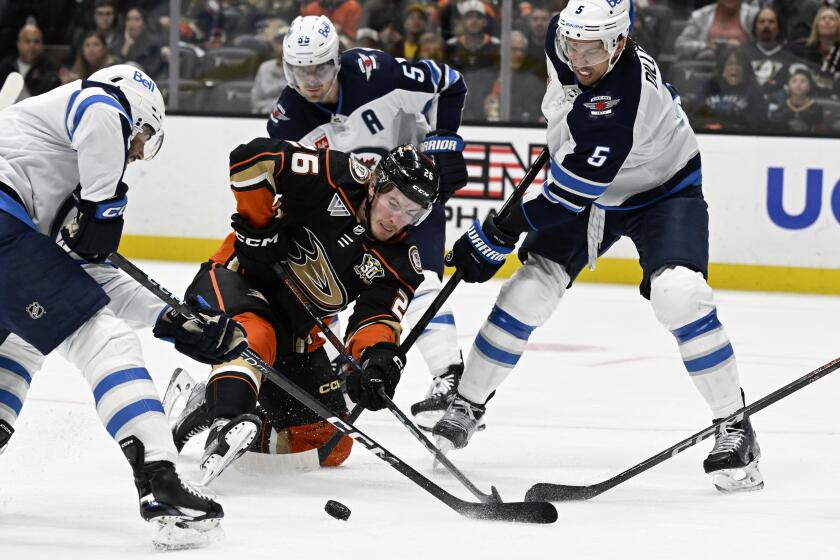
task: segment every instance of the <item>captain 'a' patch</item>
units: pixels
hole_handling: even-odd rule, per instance
[[[364,282],[369,285],[377,278],[384,277],[384,269],[380,261],[375,257],[368,253],[365,253],[361,264],[354,267],[355,271]]]

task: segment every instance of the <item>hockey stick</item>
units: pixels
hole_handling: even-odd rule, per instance
[[[552,504],[541,502],[521,502],[494,504],[467,502],[452,495],[419,473],[354,426],[336,417],[334,413],[286,377],[263,361],[257,353],[248,347],[240,357],[291,396],[342,432],[351,437],[382,460],[455,511],[468,518],[529,523],[552,523],[557,520],[557,510]],[[110,262],[119,268],[163,301],[183,314],[189,316],[193,315],[189,308],[173,295],[123,256],[115,252],[110,255]]]
[[[400,346],[401,353],[406,354],[420,336],[463,278],[463,274],[460,270],[456,270],[424,313],[406,338]],[[500,210],[498,215],[500,219],[504,219],[519,202],[530,185],[548,161],[549,157],[548,146],[542,150],[525,175],[505,202]],[[319,449],[319,458],[323,461],[337,444],[341,436],[337,434]],[[357,405],[350,413],[349,421],[354,423],[364,408]]]
[[[672,457],[702,441],[714,435],[720,434],[725,428],[740,421],[840,368],[840,357],[821,366],[813,371],[749,405],[743,407],[731,415],[715,422],[710,426],[668,448],[646,460],[607,480],[593,485],[580,486],[545,483],[534,484],[525,495],[525,501],[572,501],[587,500],[599,495]]]
[[[436,460],[442,464],[478,499],[486,503],[501,503],[502,501],[495,487],[491,487],[491,494],[486,494],[480,491],[465,475],[440,452],[437,448],[399,409],[385,393],[381,387],[379,393],[389,409],[406,428],[435,456]],[[360,376],[364,372],[346,348],[329,328],[320,318],[308,298],[280,264],[276,264],[271,267],[275,273],[292,293],[306,312],[316,323],[324,336],[330,341],[341,356]]]
[[[24,80],[21,74],[17,72],[12,72],[7,77],[0,89],[0,110],[5,109],[5,108],[14,104],[19,96],[24,86]]]

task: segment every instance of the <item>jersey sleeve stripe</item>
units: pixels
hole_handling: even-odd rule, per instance
[[[423,63],[429,68],[432,75],[432,82],[434,86],[436,93],[439,88],[439,84],[441,76],[441,71],[438,65],[434,61],[425,59],[421,59],[419,62]]]
[[[574,193],[593,198],[600,196],[607,190],[608,185],[600,184],[584,180],[577,176],[570,174],[554,161],[552,159],[551,166],[551,177],[553,182]]]
[[[76,102],[80,96],[81,91],[75,92],[71,98],[66,113],[66,126],[69,139],[72,140],[76,129],[81,121],[86,111],[95,104],[100,103],[116,109],[118,113],[130,123],[131,120],[125,110],[116,99],[108,95],[95,93],[87,96],[77,103]]]
[[[284,155],[282,151],[276,152],[262,152],[240,162],[235,163],[230,165],[230,169],[231,171],[237,167],[244,165],[261,157],[268,156],[279,156],[281,163],[278,169],[282,169],[283,165],[283,159]]]
[[[575,213],[580,213],[590,201],[586,201],[579,204],[574,203],[556,194],[551,191],[552,184],[547,181],[543,185],[543,195],[548,201],[554,204],[559,204],[562,206]]]

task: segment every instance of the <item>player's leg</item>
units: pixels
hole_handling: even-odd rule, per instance
[[[260,388],[259,403],[265,419],[257,451],[270,454],[298,454],[318,449],[331,438],[337,429],[272,383],[266,383]],[[326,351],[321,347],[312,352],[302,353],[288,353],[278,357],[275,367],[296,384],[341,418],[347,414],[347,407],[341,388],[340,379],[330,363]],[[352,439],[345,435],[325,461],[323,466],[338,466],[346,460],[352,448]]]
[[[469,353],[465,370],[455,396],[443,417],[432,429],[441,444],[446,445],[441,439],[451,442],[451,447],[460,448],[466,446],[469,439],[484,422],[485,406],[491,396],[512,371],[522,355],[533,330],[546,322],[562,298],[570,279],[563,266],[537,254],[531,253],[521,267],[503,286],[489,316],[481,328]]]
[[[175,425],[173,439],[182,447],[189,438],[208,427],[209,431],[200,467],[204,474],[202,484],[208,484],[250,447],[257,435],[261,420],[254,413],[261,380],[260,373],[240,358],[229,362],[213,366],[205,390],[205,402],[202,410],[192,397],[193,406],[188,406]],[[188,295],[200,296],[214,306],[230,314],[245,329],[249,346],[269,363],[273,362],[276,352],[276,341],[271,310],[266,300],[247,279],[237,273],[214,263],[204,263],[187,291]]]
[[[430,429],[442,415],[451,400],[463,369],[463,362],[457,340],[457,333],[451,304],[448,300],[441,307],[419,337],[416,344],[427,365],[433,379],[425,398],[411,406],[411,412],[420,428]],[[411,233],[411,238],[417,249],[411,256],[418,255],[422,264],[412,261],[416,268],[422,268],[424,280],[417,290],[405,316],[408,325],[413,328],[435,299],[442,288],[443,260],[445,245],[445,211],[443,205],[437,205],[423,223]]]
[[[0,344],[0,455],[6,449],[14,431],[14,425],[20,413],[34,375],[41,367],[45,358],[39,351],[16,335],[10,333],[5,336],[0,335],[0,339],[5,338]]]
[[[735,356],[730,340],[718,317],[712,290],[706,280],[708,261],[708,213],[699,186],[665,200],[639,215],[638,220],[631,220],[630,229],[639,250],[645,274],[641,293],[649,296],[656,318],[674,335],[685,367],[693,383],[710,408],[714,419],[726,417],[742,407],[744,403]],[[749,417],[718,435],[714,448],[704,463],[705,470],[713,476],[716,485],[721,491],[756,490],[764,486],[757,464],[760,451]]]

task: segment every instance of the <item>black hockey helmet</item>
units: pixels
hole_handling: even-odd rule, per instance
[[[434,203],[439,199],[440,191],[439,177],[434,161],[411,144],[404,144],[393,149],[381,159],[374,171],[373,184],[374,196],[382,192],[387,192],[392,188],[396,188],[410,200],[420,205],[424,209],[412,221],[411,226],[416,226],[424,220],[430,212]]]

